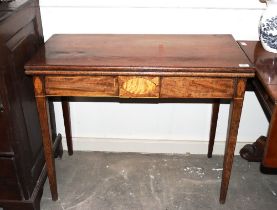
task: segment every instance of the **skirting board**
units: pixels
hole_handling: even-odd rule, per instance
[[[127,139],[99,138],[83,138],[73,138],[73,151],[94,151],[117,152],[127,152],[150,153],[165,153],[188,154],[186,153],[195,154],[207,154],[208,148],[208,142],[204,141],[174,140],[158,140],[136,139]],[[224,152],[225,145],[225,141],[215,141],[214,150],[213,154],[222,155]],[[245,144],[254,142],[237,142],[235,154],[238,155],[240,150]],[[66,145],[66,141],[65,137],[62,138],[64,149],[67,149]]]

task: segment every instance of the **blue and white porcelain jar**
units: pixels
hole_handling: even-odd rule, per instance
[[[263,14],[260,21],[259,32],[260,36],[260,40],[264,49],[270,52],[277,53],[277,0],[267,0],[267,8]]]

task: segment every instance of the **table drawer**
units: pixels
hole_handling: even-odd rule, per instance
[[[119,85],[119,97],[126,98],[157,98],[159,97],[160,85],[160,79],[159,77],[141,76],[120,76],[118,77]]]
[[[107,97],[118,96],[118,86],[116,77],[110,76],[71,76],[62,76],[64,77],[56,76],[47,76],[45,79],[45,87],[46,95],[51,96],[86,96]]]
[[[163,77],[161,81],[161,88],[160,97],[163,98],[232,98],[234,90],[234,80],[227,78],[214,78],[192,77]]]

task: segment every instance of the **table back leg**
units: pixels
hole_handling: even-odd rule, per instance
[[[210,132],[208,148],[208,155],[207,153],[208,158],[211,158],[212,156],[214,144],[216,131],[217,126],[218,116],[220,104],[220,99],[215,99],[214,103],[212,105],[212,112],[211,121]]]
[[[69,155],[72,155],[73,153],[73,148],[72,137],[71,126],[70,109],[69,102],[67,97],[63,97],[62,100],[62,106],[64,122],[66,137],[68,152]]]

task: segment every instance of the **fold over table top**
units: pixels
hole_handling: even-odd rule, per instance
[[[132,73],[141,72],[152,74],[158,74],[174,72],[179,73],[198,72],[205,73],[223,73],[248,77],[254,77],[254,68],[237,43],[231,35],[105,35],[101,34],[95,35],[58,34],[60,35],[53,35],[29,62],[25,66],[26,74],[92,74],[97,72],[103,74],[120,74],[126,72]]]

